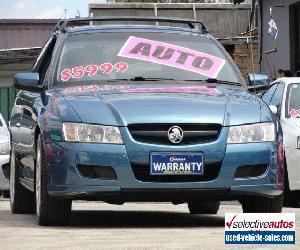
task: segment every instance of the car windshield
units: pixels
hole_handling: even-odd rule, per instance
[[[97,33],[77,34],[69,36],[65,41],[62,49],[57,68],[57,83],[91,82],[107,80],[133,80],[137,81],[154,80],[197,80],[216,79],[224,81],[241,83],[241,80],[237,72],[222,50],[218,47],[217,43],[202,35],[195,34],[161,33]]]
[[[300,118],[300,83],[291,84],[288,86],[286,102],[286,117],[289,118]]]

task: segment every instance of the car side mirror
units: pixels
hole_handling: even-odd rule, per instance
[[[272,113],[276,115],[278,115],[278,108],[277,107],[273,105],[269,105],[269,107]]]
[[[269,85],[270,81],[268,76],[266,75],[258,74],[254,74],[250,73],[249,75],[248,73],[248,85],[250,86],[265,85]]]
[[[25,90],[35,92],[41,92],[42,89],[40,85],[38,84],[40,83],[39,78],[39,74],[37,73],[27,72],[29,73],[19,73],[15,75],[14,80],[14,84],[15,88],[22,90]]]

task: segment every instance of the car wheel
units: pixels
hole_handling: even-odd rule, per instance
[[[242,200],[241,202],[244,214],[245,213],[280,213],[282,212],[283,202],[283,195],[279,195],[279,196],[271,198],[267,197],[250,196]]]
[[[45,160],[44,155],[44,149],[41,137],[39,134],[37,142],[37,146],[36,175],[36,181],[35,185],[36,189],[35,194],[36,192],[36,206],[37,218],[38,224],[43,226],[68,225],[70,221],[72,200],[59,199],[52,197],[48,195],[47,186],[47,176]]]
[[[299,198],[297,198],[296,192],[290,190],[289,186],[288,173],[287,169],[287,165],[285,163],[284,170],[284,196],[283,205],[287,207],[296,207],[298,206]]]
[[[191,201],[193,202],[188,202],[188,207],[191,214],[217,214],[220,206],[220,201]]]
[[[16,165],[16,160],[14,148],[13,146],[11,152],[10,173],[9,185],[10,187],[10,202],[11,212],[14,214],[34,214],[35,212],[35,207],[34,194],[28,190],[19,183],[19,169]]]

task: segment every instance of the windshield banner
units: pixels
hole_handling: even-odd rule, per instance
[[[204,75],[210,78],[217,78],[218,75],[225,63],[225,60],[205,53],[196,51],[191,49],[167,43],[146,39],[130,36],[119,52],[118,56],[127,58],[131,58],[155,63],[190,71]]]

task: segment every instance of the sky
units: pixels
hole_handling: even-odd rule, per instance
[[[104,3],[106,0],[0,0],[0,19],[5,18],[61,18],[68,17],[66,18],[74,17],[79,12],[81,17],[88,16],[88,3]],[[67,10],[65,17],[65,9]]]

